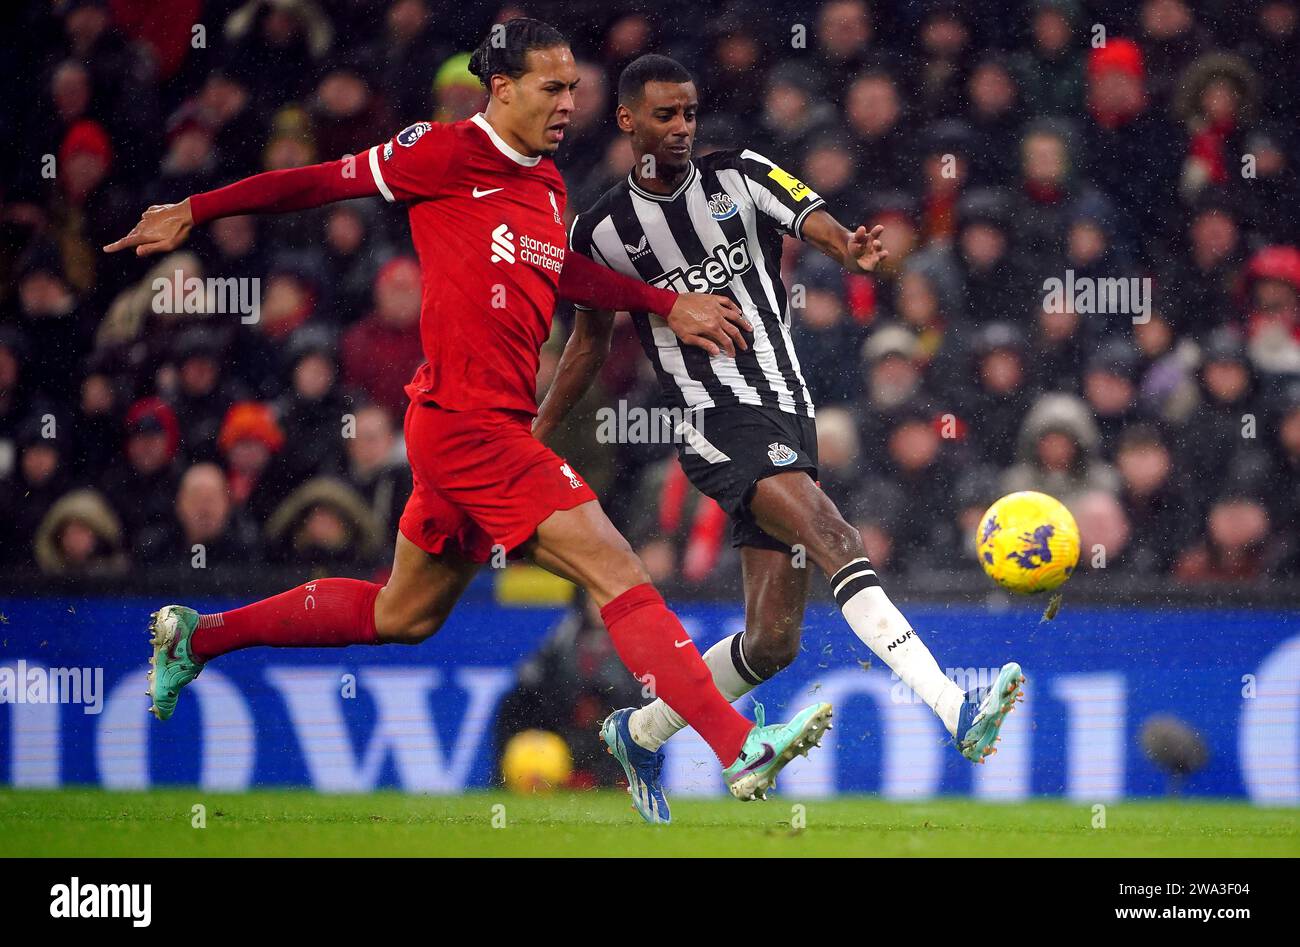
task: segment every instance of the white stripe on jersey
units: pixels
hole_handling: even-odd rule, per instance
[[[379,191],[386,201],[390,203],[394,202],[395,198],[382,176],[379,163],[379,146],[375,146],[370,149],[369,156],[369,166],[375,183]]]
[[[685,258],[672,235],[670,228],[659,204],[632,193],[631,198],[633,208],[644,234],[648,238],[651,251],[666,271],[678,268],[684,271],[692,264]],[[757,389],[750,385],[740,372],[733,358],[721,352],[710,359],[710,366],[719,381],[731,389],[741,403],[762,406],[762,399]],[[700,203],[704,202],[703,190],[699,187],[697,174],[695,183],[685,196],[689,206],[698,191]],[[731,285],[733,289],[739,281],[733,280]],[[755,333],[761,331],[756,324]]]
[[[801,384],[801,391],[810,418],[815,415],[813,400],[804,380],[788,325],[791,317],[787,304],[784,310],[778,305],[779,296],[771,281],[757,231],[754,214],[743,214],[746,233],[746,239],[758,278],[764,289],[770,311],[778,314],[780,330],[792,367]],[[782,405],[787,398],[790,403],[790,408],[794,410],[794,399],[780,372],[770,340],[766,339],[766,361],[760,356],[764,371],[773,381],[773,387],[782,397]],[[719,180],[735,202],[741,202],[742,196],[750,193],[750,189],[739,172],[729,169],[719,169],[716,173]],[[751,319],[751,323],[755,323],[756,345],[757,350],[758,320]],[[775,386],[779,379],[780,387]]]
[[[771,340],[755,303],[744,284],[743,277],[737,276],[728,284],[753,327],[755,355],[766,379],[776,395],[781,409],[796,412],[795,399],[781,372]],[[766,259],[758,240],[753,216],[746,201],[747,189],[736,171],[719,170],[717,174],[719,181],[741,210],[746,232],[746,241],[752,263],[751,270],[759,274],[768,297],[768,307],[771,312],[779,312],[776,299],[766,273]],[[687,209],[692,225],[707,248],[712,243],[726,246],[727,240],[720,225],[711,215],[703,187],[698,185],[687,196]],[[805,390],[806,403],[812,404]],[[787,348],[794,349],[787,339]]]
[[[713,407],[714,403],[703,383],[689,376],[678,338],[662,317],[653,313],[646,313],[663,369],[673,377],[687,405],[694,407]],[[612,217],[606,217],[592,230],[591,247],[600,254],[602,262],[617,272],[638,280],[639,275],[614,227]]]
[[[796,214],[778,201],[774,199],[764,186],[760,186],[755,194],[751,191],[754,203],[759,206],[762,211],[775,219],[788,229],[793,230],[792,225],[796,218]],[[776,167],[772,162],[763,156],[750,150],[741,151],[741,159],[748,159],[775,169]]]

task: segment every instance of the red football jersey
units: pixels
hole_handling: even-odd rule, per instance
[[[548,337],[568,240],[563,221],[566,194],[564,183],[551,158],[523,156],[506,143],[480,114],[456,124],[416,123],[365,155],[375,186],[386,200],[407,202],[412,237],[422,270],[421,340],[426,363],[418,369],[407,392],[453,410],[500,408],[536,413],[536,384],[540,348]]]

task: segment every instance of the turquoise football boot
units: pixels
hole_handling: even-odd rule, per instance
[[[1016,662],[1010,662],[1002,667],[994,684],[990,687],[972,690],[962,704],[955,739],[958,748],[964,757],[973,762],[981,763],[995,753],[1001,727],[1006,716],[1023,697],[1022,685],[1027,681],[1020,667]]]
[[[190,639],[198,624],[199,616],[195,610],[179,605],[167,605],[151,615],[151,643],[154,647],[148,674],[149,686],[148,696],[152,698],[151,712],[160,720],[168,720],[174,712],[180,690],[198,676],[204,665],[193,657],[190,648]]]
[[[750,731],[738,759],[724,770],[724,777],[731,794],[742,801],[765,799],[768,789],[774,788],[777,774],[797,755],[806,756],[810,749],[819,745],[822,734],[831,728],[832,706],[827,703],[814,704],[801,710],[788,724],[765,725],[763,705],[755,703],[756,726]]]

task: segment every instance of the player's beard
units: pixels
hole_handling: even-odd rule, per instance
[[[659,158],[657,172],[654,176],[662,182],[672,184],[680,181],[689,170],[690,166],[689,152],[684,159],[673,158],[669,159]]]

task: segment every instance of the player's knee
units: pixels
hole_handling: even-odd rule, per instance
[[[801,622],[796,618],[790,617],[755,627],[747,628],[743,641],[745,660],[757,671],[768,678],[793,663],[799,653],[801,632]]]
[[[612,600],[628,590],[639,585],[652,583],[651,577],[642,561],[632,550],[629,545],[622,549],[610,549],[605,560],[607,567],[586,577],[585,586],[594,599],[602,605]]]
[[[814,526],[813,534],[818,548],[812,551],[823,566],[832,572],[851,560],[865,555],[861,534],[856,528],[843,519],[837,510],[832,510],[818,516]]]

